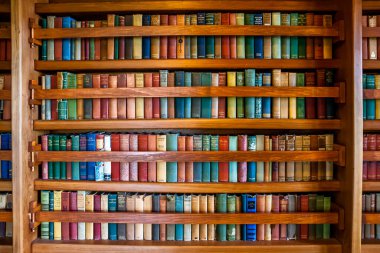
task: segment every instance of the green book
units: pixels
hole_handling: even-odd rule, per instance
[[[61,120],[67,120],[68,118],[68,110],[67,99],[60,99],[62,100],[58,100],[58,119]],[[68,86],[68,73],[66,72],[58,72],[57,75],[57,89],[66,89]]]
[[[201,100],[201,118],[211,118],[212,104],[212,98],[210,97],[202,97]],[[209,72],[204,72],[202,73],[201,74],[201,86],[205,86],[207,87],[211,86],[212,76],[213,75]]]
[[[299,119],[304,119],[305,117],[305,98],[303,97],[297,97],[296,100],[296,118]],[[297,73],[296,76],[296,85],[297,87],[301,87],[305,86],[305,74],[303,73]]]
[[[169,194],[165,197],[167,198],[166,207],[166,212],[175,213],[175,195]],[[167,224],[166,227],[166,240],[170,241],[174,241],[175,239],[175,224]]]
[[[48,162],[48,179],[54,179],[54,172],[53,168],[54,166],[54,162]],[[48,151],[53,151],[53,135],[48,135]]]
[[[71,163],[72,169],[72,180],[80,180],[79,163],[80,162],[73,162]],[[71,135],[72,147],[72,151],[79,151],[80,149],[79,135]]]
[[[49,191],[42,190],[40,194],[41,198],[41,211],[49,211]],[[49,222],[41,222],[41,239],[45,239],[48,240],[49,238]]]
[[[60,162],[53,162],[53,171],[54,179],[59,180],[61,179],[61,175]],[[59,135],[53,135],[53,151],[59,151],[60,140]]]
[[[324,212],[324,196],[320,195],[317,195],[316,198],[316,211],[319,212]],[[323,224],[316,224],[316,239],[322,239],[323,237]]]
[[[89,55],[89,59],[91,60],[95,60],[95,38],[90,38],[89,41],[89,48],[90,50]],[[94,28],[95,26],[95,21],[89,21],[89,26],[90,28]]]
[[[227,195],[227,212],[230,213],[235,213],[236,209],[236,196],[234,195]],[[235,241],[236,239],[236,226],[238,225],[232,224],[227,224],[227,240],[230,241]]]
[[[211,59],[215,58],[215,36],[206,36],[205,38],[206,54],[206,58],[211,58]],[[206,25],[214,25],[214,13],[206,13],[205,16],[205,21]]]
[[[298,38],[297,36],[294,36],[290,37],[290,58],[293,59],[298,59],[298,48],[299,50],[298,42]],[[298,13],[291,13],[290,16],[290,25],[293,26],[298,26]]]
[[[69,99],[67,100],[68,112],[68,119],[71,120],[76,120],[77,118],[77,100],[75,99]],[[68,82],[68,86],[67,88],[71,89],[75,89],[77,88],[77,84],[76,75],[77,74],[69,73],[67,75]]]
[[[290,36],[282,36],[281,39],[281,58],[284,59],[290,59]],[[281,26],[290,26],[290,14],[286,13],[282,13],[281,16]]]
[[[248,59],[253,59],[254,57],[254,36],[245,36],[245,58]],[[254,14],[245,14],[244,21],[245,25],[254,25]]]
[[[256,101],[255,97],[246,97],[245,99],[244,110],[245,108],[245,113],[244,113],[246,118],[255,118],[255,105]],[[245,76],[244,80],[245,86],[255,86],[255,69],[246,69],[245,71],[244,78]],[[239,109],[238,111],[238,116],[239,114]]]
[[[245,116],[244,99],[243,97],[237,97],[236,100],[236,110],[237,118],[244,118]],[[236,86],[244,86],[244,72],[237,72],[236,75]]]
[[[240,59],[245,59],[245,36],[236,36],[236,42],[237,58]],[[244,20],[244,13],[236,13],[236,25],[244,25],[245,21]]]
[[[211,180],[211,166],[210,162],[203,162],[202,165],[202,182],[210,182]],[[209,135],[202,135],[202,151],[210,151],[211,149],[211,136]]]
[[[167,168],[166,175],[166,182],[177,182],[178,171],[177,162],[167,162],[166,164]],[[178,134],[167,134],[166,137],[167,142],[166,145],[166,150],[169,151],[177,151],[178,149]]]
[[[230,161],[229,164],[229,182],[237,182],[237,177],[238,179],[237,172],[237,166],[238,166],[236,161]],[[238,144],[237,141],[237,136],[229,136],[229,151],[237,151]]]
[[[66,151],[67,141],[67,137],[65,135],[61,135],[60,137],[59,135],[59,151]],[[65,180],[67,176],[67,173],[66,162],[61,162],[60,169],[60,179]]]
[[[324,202],[323,206],[324,208],[324,212],[330,212],[331,208],[331,197],[324,197]],[[323,224],[323,239],[330,239],[330,224]]]
[[[272,41],[271,43],[272,47],[272,59],[281,59],[281,36],[273,36],[271,37]],[[281,16],[280,12],[272,12],[272,26],[280,26],[281,24]]]
[[[216,213],[227,213],[227,194],[216,194]],[[227,239],[227,225],[225,224],[217,224],[216,227],[216,239],[219,241],[226,241]]]
[[[114,39],[114,60],[119,59],[119,39],[120,38],[116,37]],[[115,15],[114,22],[114,26],[117,27],[119,26],[119,16],[117,15]]]
[[[301,59],[306,59],[306,37],[298,37],[298,58]],[[306,26],[306,14],[299,14],[298,19],[298,25],[301,26]]]
[[[218,182],[219,175],[218,170],[219,172],[219,163],[217,162],[211,162],[211,174],[210,179],[211,177],[211,182]],[[219,151],[219,136],[217,135],[212,135],[211,138],[210,142],[211,142],[210,146],[210,150],[213,151]]]

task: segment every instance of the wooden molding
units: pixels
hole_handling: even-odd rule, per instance
[[[4,4],[0,4],[0,13],[3,14],[10,14],[10,4],[6,4],[2,3]]]
[[[12,151],[10,150],[0,150],[0,160],[6,160],[11,161],[12,159]]]
[[[380,151],[363,151],[363,161],[380,161]]]
[[[0,132],[7,132],[11,131],[11,121],[9,120],[0,120]]]
[[[365,192],[379,192],[380,190],[380,180],[378,181],[363,181],[362,191]]]
[[[361,249],[361,253],[378,253],[380,248],[380,244],[379,240],[362,240]]]
[[[363,224],[380,224],[380,213],[370,213],[367,212],[363,213]]]
[[[6,210],[0,210],[0,222],[12,222],[13,218],[13,214],[12,211]]]
[[[12,180],[0,180],[0,192],[11,192],[12,190]]]
[[[364,11],[380,11],[380,2],[375,0],[363,0],[362,5],[363,12]]]
[[[369,131],[380,130],[380,120],[364,120],[363,123],[363,130],[365,131]]]

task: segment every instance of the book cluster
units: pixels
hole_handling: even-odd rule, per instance
[[[380,162],[376,161],[363,161],[363,180],[380,180]],[[363,137],[363,151],[380,151],[380,134],[365,134]]]
[[[11,120],[11,100],[0,100],[0,120]],[[11,90],[11,75],[9,74],[0,74],[0,90]],[[1,40],[0,42],[0,48],[1,46]]]
[[[368,194],[363,194],[362,201],[362,211],[367,213],[380,212],[380,193],[370,193]],[[380,224],[363,224],[362,227],[362,239],[380,239]]]
[[[3,179],[8,180],[12,178],[12,163],[11,161],[1,160],[0,163],[0,179]],[[1,133],[0,136],[0,150],[11,150],[12,144],[11,138],[11,134],[9,133]]]
[[[11,59],[11,52],[12,54],[11,47],[11,40],[9,39],[0,39],[0,61],[10,61]],[[8,22],[0,22],[0,28],[2,29],[7,28],[5,29],[10,29],[10,23]]]
[[[7,210],[7,211],[12,210],[12,193],[7,193],[1,192],[0,195],[0,212]],[[12,223],[10,222],[0,222],[0,239],[9,238],[7,237],[12,237],[13,232],[12,231]]]

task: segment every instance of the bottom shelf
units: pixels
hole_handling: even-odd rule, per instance
[[[380,252],[380,240],[363,240],[362,242],[361,249],[361,253],[376,253]]]
[[[107,252],[140,253],[146,252],[153,253],[175,253],[179,252],[183,253],[198,252],[206,253],[225,252],[238,252],[249,253],[254,252],[277,253],[289,252],[296,253],[342,253],[342,245],[335,239],[319,241],[272,241],[250,242],[243,241],[229,242],[207,241],[195,241],[189,242],[167,241],[163,242],[157,241],[51,241],[39,239],[33,242],[32,249],[32,253],[43,253],[47,252],[52,253],[80,252],[85,253]]]

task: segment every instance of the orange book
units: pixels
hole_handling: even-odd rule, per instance
[[[113,60],[114,58],[114,37],[111,37],[107,39],[107,59],[109,60]],[[114,27],[115,21],[115,15],[113,14],[108,14],[107,19],[108,23],[108,27]]]
[[[118,98],[117,101],[117,118],[120,119],[126,119],[127,117],[127,109],[126,98]],[[117,75],[117,87],[120,88],[126,88],[127,82],[125,73],[123,73]]]
[[[168,39],[168,59],[176,59],[177,57],[176,53],[177,49],[177,40],[176,36],[169,36]],[[168,25],[176,26],[177,24],[177,16],[175,15],[169,15]]]
[[[144,118],[147,119],[152,119],[153,117],[153,101],[151,97],[148,97],[144,98]],[[144,87],[152,87],[153,79],[152,73],[144,73]]]
[[[237,57],[237,47],[236,36],[229,36],[230,48],[230,58],[232,59],[236,59]],[[236,14],[234,13],[230,13],[229,16],[229,25],[236,25]]]
[[[117,119],[118,114],[117,103],[117,98],[110,98],[109,101],[109,119]],[[117,76],[115,75],[109,75],[108,87],[111,88],[117,88]]]
[[[102,39],[98,38],[93,39],[95,40],[95,58],[93,59],[97,60],[101,60],[101,40]],[[101,21],[95,21],[94,24],[95,28],[100,27],[102,26]]]

